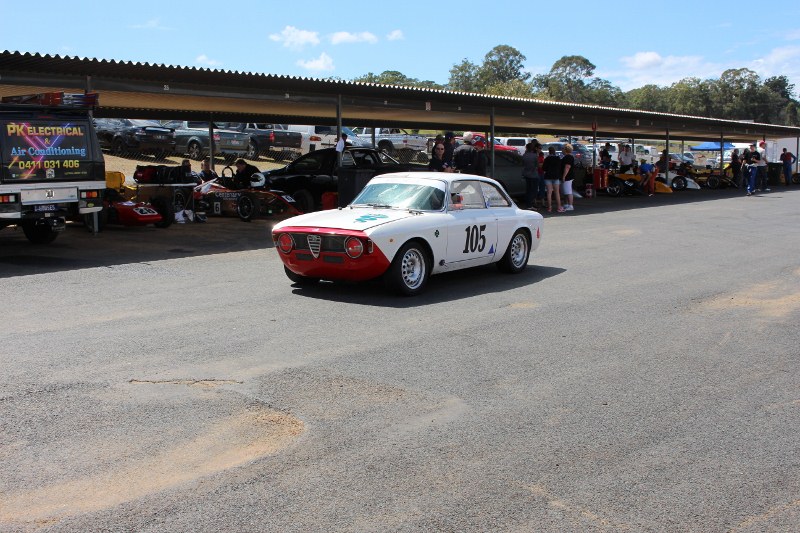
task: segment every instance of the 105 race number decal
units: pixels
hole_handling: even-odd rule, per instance
[[[484,232],[487,226],[485,225],[478,226],[476,225],[465,227],[466,236],[465,243],[465,247],[463,251],[465,254],[470,253],[481,252],[485,249],[486,239]]]

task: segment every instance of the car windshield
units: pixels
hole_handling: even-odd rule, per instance
[[[444,207],[444,185],[440,184],[442,188],[433,185],[417,183],[369,183],[350,205],[368,206],[378,208],[388,208],[438,211]]]
[[[163,127],[158,121],[154,120],[132,119],[131,118],[130,122],[133,126],[142,127]]]

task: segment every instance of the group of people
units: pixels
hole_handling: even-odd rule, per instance
[[[236,169],[232,177],[221,184],[233,189],[249,188],[251,185],[251,177],[255,174],[261,172],[258,168],[242,159],[238,159],[234,165]],[[196,184],[201,184],[214,179],[220,179],[217,173],[213,170],[209,159],[205,159],[202,163],[202,168],[200,172],[193,172],[190,159],[184,159],[181,165],[186,175],[191,177]]]
[[[746,183],[746,195],[751,196],[757,192],[770,192],[767,173],[768,163],[765,141],[761,141],[757,149],[754,143],[744,149],[741,156],[737,148],[732,152],[730,166],[734,182],[739,186]],[[792,167],[796,162],[798,158],[784,147],[780,158],[786,186],[791,186],[792,180]]]
[[[483,176],[487,175],[488,159],[485,150],[485,144],[471,132],[465,132],[462,137],[462,143],[457,146],[454,132],[446,132],[443,136],[439,136],[434,140],[431,157],[428,166],[429,170],[441,172],[460,172]]]
[[[562,146],[562,157],[557,156],[554,145],[548,148],[548,155],[544,155],[541,144],[537,142],[531,142],[526,145],[526,150],[522,157],[523,163],[523,176],[526,181],[526,191],[525,200],[527,209],[534,209],[540,205],[547,208],[547,212],[553,212],[553,205],[555,202],[556,212],[561,213],[574,210],[573,201],[574,197],[572,188],[575,164],[572,145],[568,143]],[[565,198],[563,206],[561,200],[562,191]]]

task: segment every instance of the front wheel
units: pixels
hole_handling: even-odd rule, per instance
[[[501,271],[509,273],[518,273],[526,268],[530,253],[531,247],[529,238],[525,231],[521,230],[517,230],[513,236],[505,253],[501,260],[496,265]]]
[[[707,186],[711,189],[718,189],[721,183],[720,177],[715,175],[710,175],[707,179]]]
[[[187,149],[187,153],[190,158],[197,161],[202,160],[202,148],[198,142],[194,141],[189,144]]]
[[[291,271],[288,267],[284,266],[284,270],[286,275],[294,284],[302,286],[307,286],[317,284],[320,280],[319,278],[304,276]]]
[[[681,176],[675,176],[672,181],[672,185],[671,185],[674,190],[686,190],[688,183],[685,177]]]
[[[315,208],[316,206],[314,199],[311,193],[307,190],[303,190],[301,189],[291,194],[295,201],[297,205],[299,210],[304,213],[309,213],[316,210]]]
[[[792,175],[792,180],[791,178],[792,183],[796,184],[800,184],[800,173],[796,173]]]
[[[427,252],[419,241],[410,241],[399,250],[384,277],[387,288],[401,295],[412,296],[419,294],[425,286],[430,275],[430,267]]]
[[[237,201],[237,213],[240,219],[245,222],[250,222],[257,216],[259,209],[259,199],[255,196],[251,194],[242,194]]]
[[[252,141],[250,141],[245,155],[246,158],[253,161],[258,160],[259,153],[258,146]]]

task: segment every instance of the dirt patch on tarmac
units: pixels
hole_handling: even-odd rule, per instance
[[[231,380],[169,380],[154,382],[132,380],[123,387],[99,389],[88,387],[43,392],[42,405],[50,405],[50,415],[41,423],[26,419],[25,412],[8,426],[13,429],[2,436],[11,439],[4,454],[3,485],[0,494],[0,528],[48,525],[66,517],[105,509],[245,464],[276,453],[293,443],[304,431],[304,423],[295,417],[226,389]]]
[[[767,318],[781,318],[786,317],[800,309],[800,284],[798,280],[800,276],[800,269],[796,269],[789,275],[773,280],[753,284],[740,291],[720,295],[704,303],[704,307],[711,309],[721,309],[744,308],[751,309],[759,316]]]

